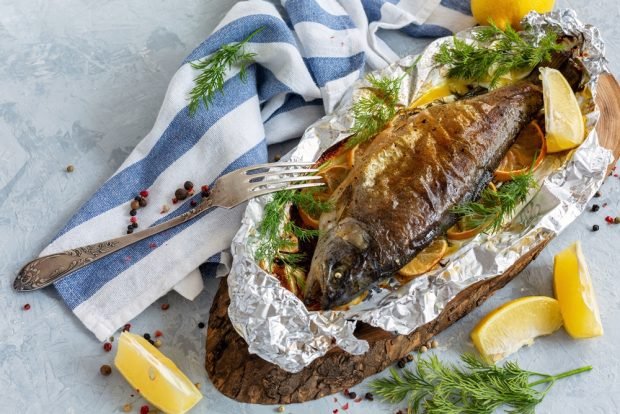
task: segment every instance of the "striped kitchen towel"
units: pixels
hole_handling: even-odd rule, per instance
[[[172,78],[154,127],[113,175],[72,218],[42,254],[48,254],[122,235],[129,221],[129,204],[142,189],[149,189],[148,205],[138,212],[140,228],[160,223],[189,210],[189,201],[171,205],[172,192],[188,179],[197,184],[212,184],[217,177],[238,168],[267,161],[267,146],[300,136],[308,125],[333,109],[347,89],[367,70],[383,67],[399,57],[376,35],[379,29],[400,31],[414,37],[434,37],[447,35],[473,25],[468,0],[282,0],[281,6],[264,1],[245,1],[235,4],[209,37],[190,54]],[[230,210],[216,209],[199,219],[167,231],[124,250],[108,256],[60,281],[55,285],[62,298],[82,322],[102,340],[173,288],[192,299],[202,288],[199,267],[206,273],[226,273],[227,250],[238,227],[244,209],[243,205]],[[255,63],[248,68],[246,80],[241,78],[237,69],[227,73],[223,93],[217,94],[208,109],[201,105],[192,117],[188,110],[188,96],[198,72],[190,64],[207,57],[223,45],[240,41],[262,27],[246,46],[246,51],[255,53]],[[168,212],[161,212],[165,203],[171,208]]]

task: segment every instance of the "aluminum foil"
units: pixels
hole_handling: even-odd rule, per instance
[[[555,236],[572,222],[583,210],[606,176],[606,169],[613,160],[612,153],[599,145],[595,127],[599,114],[593,100],[598,76],[605,71],[604,44],[597,29],[581,23],[573,10],[560,10],[544,15],[531,13],[524,19],[539,35],[547,28],[575,37],[579,46],[574,52],[583,62],[586,69],[585,90],[578,96],[582,110],[587,118],[587,138],[580,147],[567,156],[548,155],[536,174],[540,186],[502,232],[491,235],[480,234],[444,259],[448,264],[400,286],[393,280],[390,287],[373,293],[370,298],[346,311],[309,311],[297,297],[281,286],[278,280],[261,269],[253,259],[257,243],[256,228],[262,217],[263,209],[270,195],[249,201],[241,226],[232,243],[233,265],[228,280],[230,298],[229,315],[236,330],[248,343],[250,351],[290,372],[297,372],[336,346],[352,354],[364,354],[368,349],[367,341],[356,339],[353,333],[358,320],[400,334],[409,334],[420,326],[436,318],[446,305],[458,292],[475,283],[501,274],[542,239]],[[334,143],[347,137],[353,121],[350,114],[351,102],[365,92],[359,88],[367,85],[365,80],[360,80],[354,86],[335,112],[319,120],[306,131],[298,146],[288,156],[295,161],[312,161]],[[442,82],[445,69],[434,66],[433,57],[441,43],[453,41],[451,36],[434,41],[420,56],[409,56],[377,72],[378,76],[403,77],[399,100],[406,106],[431,87]],[[474,28],[456,35],[464,39],[471,39]]]

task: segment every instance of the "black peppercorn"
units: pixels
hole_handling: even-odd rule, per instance
[[[146,340],[152,345],[155,345],[155,341],[151,339]]]
[[[601,192],[599,191],[597,191],[594,195],[594,197],[598,197],[597,198],[601,196]]]
[[[210,194],[210,191],[208,190],[203,190],[202,192],[201,190],[201,195],[203,198],[207,198]]]
[[[592,226],[592,231],[597,231],[599,230],[599,226],[595,224],[595,225]]]
[[[131,209],[129,214],[132,216],[135,216],[137,214],[137,210],[133,209]]]
[[[108,376],[111,374],[112,370],[110,366],[105,364],[100,367],[100,373],[104,376]]]
[[[406,366],[406,362],[402,359],[398,361],[397,366],[402,369],[403,368]]]
[[[412,354],[408,354],[406,357],[407,361],[409,362],[413,361],[414,358]]]
[[[203,329],[205,327],[205,323],[203,322],[199,322],[198,324],[198,328],[201,329]]]
[[[128,229],[127,232],[127,234],[132,234],[133,233],[133,229]]]
[[[138,200],[140,208],[141,207],[146,207],[147,203],[148,205],[146,198],[142,197],[141,196],[139,200]]]
[[[194,184],[190,181],[186,181],[184,184],[184,188],[188,191],[192,190],[194,186]]]
[[[128,231],[129,230],[133,229],[133,222],[131,225],[130,223],[127,227]]]
[[[369,392],[368,391],[365,395],[365,399],[371,401],[375,400],[374,399],[373,394]]]
[[[139,223],[135,222],[131,224],[131,227],[135,229],[136,228],[138,228],[138,224]]]
[[[351,399],[355,399],[357,396],[355,392],[351,391],[350,393],[349,391],[348,397]]]
[[[178,200],[184,200],[187,198],[188,194],[187,190],[183,188],[180,188],[175,191],[175,198]]]
[[[591,208],[592,213],[593,212],[597,212],[600,208],[601,207],[597,204],[593,204]]]
[[[142,197],[138,195],[139,196],[134,197],[134,200],[139,202]]]
[[[143,334],[144,339],[148,340],[147,341],[151,339],[151,337],[149,333],[144,333],[146,334]]]
[[[196,207],[198,203],[197,202],[196,200],[191,200],[190,204],[192,208],[193,207]]]

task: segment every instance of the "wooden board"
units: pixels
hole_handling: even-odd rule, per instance
[[[486,300],[493,293],[507,284],[528,265],[549,242],[551,238],[542,241],[503,274],[492,279],[477,283],[459,293],[446,307],[438,318],[422,326],[409,335],[395,335],[364,324],[359,324],[355,335],[369,342],[370,350],[362,356],[353,356],[337,348],[332,350],[297,374],[289,373],[255,355],[249,355],[246,343],[235,331],[227,315],[229,299],[226,279],[222,279],[210,312],[206,350],[206,368],[209,376],[216,388],[227,396],[241,402],[268,404],[287,404],[307,401],[325,396],[353,386],[369,376],[381,371],[399,359],[416,349]],[[597,101],[601,109],[601,118],[597,129],[602,145],[613,150],[616,159],[620,154],[620,140],[618,136],[620,129],[620,88],[616,80],[610,75],[604,75],[599,81]]]

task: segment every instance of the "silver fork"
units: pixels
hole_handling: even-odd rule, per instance
[[[147,229],[121,237],[38,258],[26,264],[20,271],[13,284],[14,289],[18,291],[28,291],[40,289],[108,255],[149,237],[198,217],[212,207],[232,208],[251,198],[279,191],[315,187],[324,185],[320,176],[305,174],[317,172],[317,168],[311,168],[314,163],[298,162],[282,162],[256,165],[236,170],[220,177],[214,184],[210,194],[207,198],[203,198],[200,204],[177,217]]]

